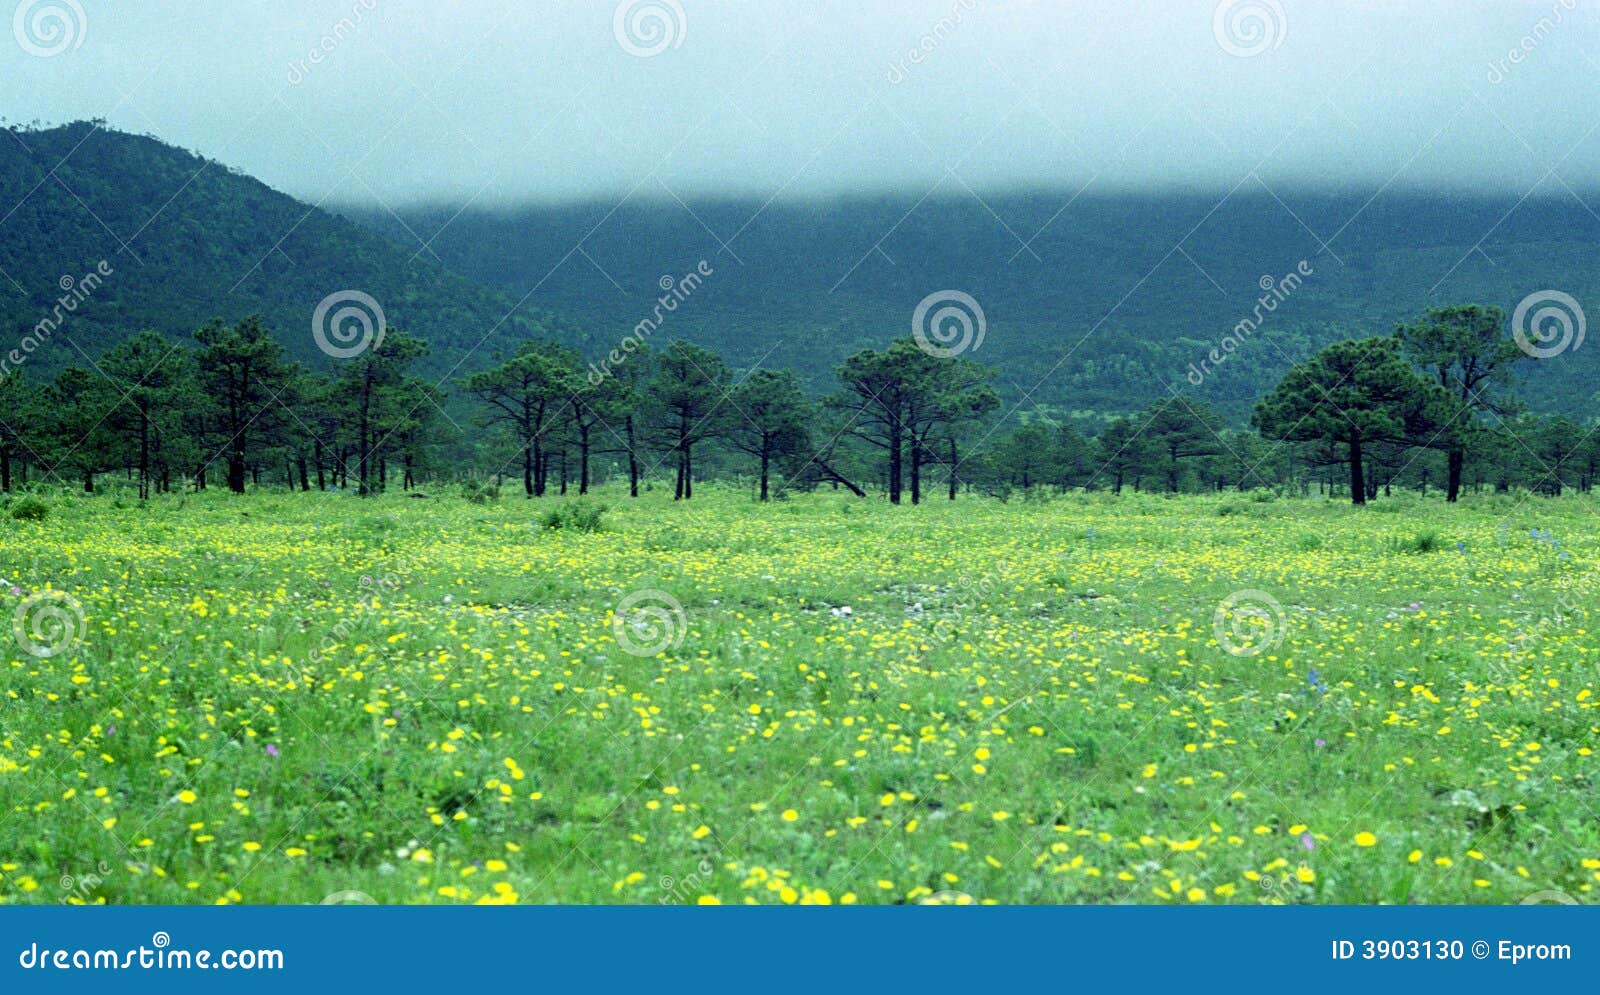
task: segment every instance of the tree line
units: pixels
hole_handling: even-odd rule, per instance
[[[692,500],[697,480],[739,477],[764,501],[820,485],[917,504],[936,492],[952,501],[966,488],[1005,495],[1051,489],[1188,491],[1267,488],[1344,493],[1357,505],[1395,487],[1440,490],[1452,502],[1467,488],[1591,489],[1600,469],[1600,442],[1570,418],[1530,416],[1515,393],[1514,366],[1528,356],[1508,334],[1500,308],[1465,305],[1434,309],[1386,336],[1337,342],[1295,366],[1256,404],[1249,429],[1226,425],[1206,403],[1176,393],[1142,412],[1105,419],[1062,419],[1003,411],[994,370],[966,357],[932,355],[910,337],[853,354],[835,368],[836,389],[818,397],[788,370],[735,371],[719,354],[685,341],[641,348],[599,374],[576,349],[549,340],[528,340],[486,369],[456,379],[451,410],[471,421],[468,443],[445,429],[447,394],[412,370],[428,350],[424,340],[392,328],[326,374],[293,365],[259,318],[205,324],[187,344],[148,330],[36,386],[14,371],[0,380],[0,492],[42,477],[95,489],[97,478],[118,473],[136,481],[139,495],[221,484],[237,494],[263,484],[368,495],[429,480],[482,481],[520,474],[526,496],[588,491],[600,479],[625,479],[631,495],[670,476],[675,499]]]

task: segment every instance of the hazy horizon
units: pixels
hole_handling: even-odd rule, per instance
[[[199,152],[308,202],[339,208],[452,206],[495,209],[629,199],[794,201],[1068,191],[1086,196],[1135,192],[1214,194],[1239,189],[1480,193],[1518,198],[1593,189],[1600,164],[1600,4],[1587,0],[1499,3],[1315,4],[1300,0],[1244,0],[1069,4],[1047,0],[916,0],[891,13],[836,2],[752,4],[664,0],[553,4],[539,11],[483,0],[445,9],[416,0],[339,0],[280,5],[249,2],[193,11],[165,1],[125,11],[82,0],[23,0],[1,59],[0,106],[9,120],[54,123],[93,118]]]

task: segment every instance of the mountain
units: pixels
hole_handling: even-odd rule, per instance
[[[107,130],[100,122],[82,122],[44,130],[7,127],[0,136],[0,324],[5,353],[70,296],[62,287],[98,270],[104,277],[60,321],[60,330],[25,360],[32,375],[45,375],[71,363],[83,364],[107,346],[150,327],[182,338],[213,316],[231,322],[259,312],[294,358],[319,367],[333,362],[316,347],[311,321],[320,301],[337,291],[358,290],[376,299],[390,325],[420,334],[434,346],[424,368],[440,376],[463,360],[469,366],[541,330],[542,322],[503,291],[488,289],[343,218],[295,200],[237,171],[150,138]]]
[[[974,296],[986,315],[986,337],[972,357],[998,366],[1008,398],[1028,410],[1101,415],[1133,409],[1176,388],[1241,420],[1293,363],[1334,338],[1388,333],[1429,306],[1467,302],[1500,305],[1508,313],[1529,293],[1550,289],[1570,294],[1600,316],[1600,196],[1578,195],[1553,182],[1524,199],[1393,190],[1328,192],[1273,190],[1250,181],[1233,193],[1077,194],[1071,191],[947,196],[947,187],[926,198],[883,197],[797,202],[647,200],[489,210],[440,205],[387,214],[347,209],[346,214],[401,242],[422,238],[449,267],[519,296],[534,289],[540,305],[573,320],[579,341],[596,354],[611,349],[653,311],[661,280],[681,278],[704,260],[712,274],[660,322],[659,338],[681,335],[725,352],[736,365],[790,365],[827,390],[832,366],[852,351],[909,333],[917,303],[934,291],[958,290]],[[1600,414],[1600,348],[1592,346],[1523,366],[1525,394],[1534,408],[1585,417]],[[1278,282],[1303,262],[1311,272],[1216,369],[1187,382],[1191,370],[1258,306],[1263,278]]]
[[[1174,390],[1206,400],[1239,421],[1292,363],[1337,337],[1387,333],[1428,306],[1473,301],[1512,309],[1532,292],[1560,290],[1600,316],[1600,197],[1555,183],[1517,198],[1403,191],[1271,191],[1252,181],[1231,192],[949,194],[951,183],[927,196],[764,201],[627,198],[624,202],[491,209],[453,204],[385,211],[347,206],[331,211],[307,205],[227,167],[152,139],[84,122],[48,129],[4,128],[0,141],[0,316],[4,354],[59,305],[63,286],[101,268],[105,275],[26,363],[43,376],[148,327],[182,337],[213,316],[231,321],[260,312],[293,357],[315,367],[331,364],[312,338],[312,315],[328,294],[355,289],[376,298],[390,323],[431,341],[425,374],[472,370],[534,335],[551,335],[599,359],[650,318],[660,340],[682,335],[725,353],[736,366],[789,366],[820,391],[832,389],[831,368],[851,352],[908,334],[919,302],[939,290],[969,293],[984,310],[985,335],[972,357],[998,366],[1006,399],[1028,411],[1096,418],[1137,408]],[[1524,395],[1534,409],[1586,419],[1600,413],[1600,345],[1524,364]],[[1297,271],[1305,275],[1218,366],[1191,384],[1191,371],[1258,307],[1264,277],[1276,282]]]

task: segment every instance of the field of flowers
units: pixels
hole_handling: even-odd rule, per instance
[[[1600,875],[1597,769],[1596,510],[1591,500],[1480,496],[1457,507],[1394,496],[1363,511],[1318,500],[1098,495],[892,507],[821,492],[759,508],[741,494],[713,490],[690,505],[612,495],[600,530],[540,527],[546,502],[215,494],[136,501],[56,494],[44,519],[0,518],[0,659],[7,675],[0,719],[0,902],[39,903],[916,903],[1300,903],[1592,901]]]

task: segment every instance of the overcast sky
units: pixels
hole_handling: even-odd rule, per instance
[[[619,13],[614,0],[219,0],[202,4],[149,0],[0,0],[16,36],[0,46],[0,113],[13,122],[98,118],[202,152],[309,201],[500,203],[628,194],[802,196],[850,191],[893,191],[919,196],[938,182],[981,190],[1020,185],[1107,189],[1175,184],[1228,190],[1254,169],[1266,180],[1341,186],[1478,186],[1519,196],[1537,186],[1593,187],[1600,169],[1600,0],[1124,0],[629,0]]]

